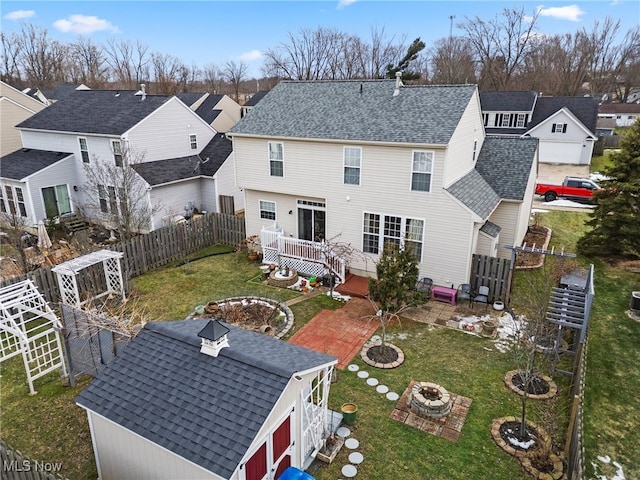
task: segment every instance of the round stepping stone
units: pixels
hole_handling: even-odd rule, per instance
[[[339,427],[336,432],[339,437],[345,438],[349,436],[351,432],[349,428],[342,426],[343,427]]]
[[[348,458],[351,463],[356,465],[361,463],[364,459],[363,455],[358,452],[354,452],[350,454]]]
[[[370,374],[366,371],[360,370],[362,371],[358,371],[357,376],[360,378],[367,378],[369,375]]]
[[[378,393],[385,394],[389,391],[389,388],[385,385],[379,385],[375,388]]]
[[[354,477],[357,473],[357,468],[353,465],[349,464],[344,466],[343,465],[341,472],[345,477],[350,478]]]
[[[351,450],[358,448],[359,444],[359,442],[357,439],[353,438],[348,438],[345,442],[345,446],[349,449],[353,449]]]
[[[388,400],[395,401],[399,399],[399,395],[395,392],[389,392],[385,395]]]
[[[355,372],[359,370],[359,366],[355,364],[351,364],[347,367],[349,371]]]
[[[368,378],[366,382],[369,386],[374,386],[378,385],[379,381],[375,378]]]

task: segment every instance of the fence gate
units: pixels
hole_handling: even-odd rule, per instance
[[[31,395],[36,393],[33,384],[34,380],[43,376],[52,371],[60,369],[63,375],[67,377],[67,371],[63,355],[60,335],[61,323],[31,280],[26,280],[0,289],[0,308],[2,316],[0,320],[0,362],[21,354],[23,358]]]

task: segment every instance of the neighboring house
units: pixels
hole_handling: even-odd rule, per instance
[[[599,106],[598,115],[599,118],[608,118],[615,119],[617,127],[628,127],[634,124],[638,117],[640,117],[640,103],[606,103]]]
[[[614,134],[616,126],[616,121],[612,118],[601,118],[599,117],[597,121],[596,134],[597,137],[604,136],[610,136]]]
[[[225,133],[241,119],[241,108],[239,104],[226,95],[220,94],[198,93],[179,93],[177,96],[218,132]]]
[[[392,242],[411,249],[418,257],[420,273],[441,285],[469,283],[472,253],[509,257],[509,251],[498,245],[520,243],[526,233],[533,196],[537,158],[537,139],[513,138],[485,138],[478,91],[474,85],[428,86],[406,86],[387,80],[369,81],[339,81],[281,82],[262,99],[258,105],[229,132],[233,142],[238,187],[244,189],[246,229],[248,234],[262,234],[262,246],[266,258],[277,237],[279,245],[287,245],[278,258],[285,259],[290,252],[314,248],[322,240],[347,243],[364,252],[367,259],[353,258],[348,268],[355,274],[375,275],[375,265],[385,243]],[[306,247],[296,250],[292,237]]]
[[[38,220],[66,213],[84,207],[84,214],[97,220],[105,220],[111,211],[121,208],[119,185],[102,185],[92,186],[95,191],[88,191],[87,169],[117,168],[131,164],[162,161],[184,163],[199,155],[208,145],[221,146],[221,152],[206,151],[214,166],[225,162],[219,157],[232,158],[228,145],[216,138],[215,130],[175,96],[147,95],[143,92],[98,90],[75,90],[46,109],[16,126],[21,133],[23,149],[13,156],[5,156],[0,159],[0,183],[21,189],[28,224],[36,224]],[[154,192],[155,178],[150,184],[139,178],[139,191],[148,190],[148,204],[160,206],[149,226],[150,230],[163,226],[167,216],[183,213],[188,205],[201,210],[218,211],[216,183],[220,182],[228,186],[233,180],[233,174],[221,168],[203,173],[193,167],[190,176],[185,177],[181,171],[165,177],[159,185],[162,193]],[[99,210],[87,209],[91,197],[99,199]],[[68,155],[54,163],[55,152],[64,152]],[[13,164],[19,161],[31,167],[28,171]],[[3,198],[3,209],[10,210],[10,204]],[[170,193],[167,188],[169,182],[173,183]]]
[[[20,91],[4,82],[0,81],[0,155],[3,156],[20,149],[22,145],[20,133],[15,126],[46,107],[46,104],[27,94]]]
[[[242,117],[244,117],[249,111],[255,107],[258,103],[269,91],[258,91],[249,98],[242,106]]]
[[[64,84],[60,84],[49,90],[44,90],[39,94],[43,96],[47,99],[48,103],[54,103],[65,98],[69,95],[76,91],[83,90],[90,90],[90,88],[83,84],[76,84],[66,83]]]
[[[544,97],[530,91],[517,91],[515,92],[484,92],[480,93],[484,124],[487,135],[506,135],[535,137],[539,139],[539,163],[557,164],[590,165],[594,144],[597,139],[596,128],[598,105],[596,101],[590,97]]]
[[[328,432],[328,401],[331,373],[338,359],[305,348],[240,328],[204,319],[191,319],[182,321],[147,323],[139,334],[82,392],[75,401],[87,411],[99,478],[103,480],[130,478],[174,479],[183,478],[241,480],[274,480],[290,465],[307,468]]]

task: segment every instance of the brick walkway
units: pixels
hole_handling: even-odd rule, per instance
[[[337,369],[344,369],[348,364],[360,351],[365,342],[373,335],[379,326],[378,319],[369,320],[363,317],[375,314],[369,301],[362,298],[352,298],[341,308],[337,310],[322,310],[308,323],[290,338],[289,342],[315,350],[338,358]]]

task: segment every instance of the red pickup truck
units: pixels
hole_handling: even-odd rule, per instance
[[[560,197],[575,200],[591,200],[594,191],[601,189],[596,183],[588,179],[573,177],[566,177],[561,185],[543,184],[536,184],[535,194],[543,196],[546,202],[553,201]]]

